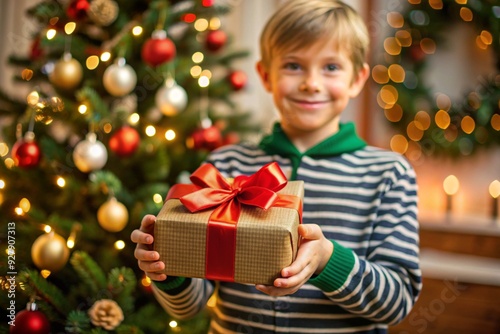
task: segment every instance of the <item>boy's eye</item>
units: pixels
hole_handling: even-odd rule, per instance
[[[284,66],[285,69],[292,70],[298,70],[300,69],[300,65],[296,63],[286,63]]]
[[[329,64],[325,66],[325,69],[328,71],[335,71],[339,69],[339,67],[337,65],[333,64]]]

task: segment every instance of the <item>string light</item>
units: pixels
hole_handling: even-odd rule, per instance
[[[145,274],[141,280],[141,284],[145,287],[149,287],[150,286],[152,282],[150,278],[147,276]]]
[[[113,131],[113,127],[111,123],[106,123],[105,125],[104,123],[103,130],[104,132],[108,134],[111,133],[112,129]]]
[[[72,227],[70,235],[68,238],[66,243],[68,248],[72,249],[75,245],[75,241],[78,233],[81,231],[82,225],[79,223],[75,223]]]
[[[140,26],[134,26],[132,29],[132,33],[134,36],[138,36],[142,35],[143,31],[143,28]]]
[[[21,75],[22,79],[28,81],[30,81],[32,79],[34,72],[30,69],[26,68],[22,71]]]
[[[129,116],[128,120],[129,124],[133,125],[138,123],[140,120],[140,115],[137,113],[133,113]]]
[[[60,188],[64,188],[66,184],[66,183],[65,179],[61,176],[59,176],[56,181],[56,183]]]
[[[110,60],[111,58],[111,53],[106,51],[101,54],[100,59],[101,61],[106,62]]]
[[[28,212],[30,211],[31,205],[30,201],[26,198],[22,198],[19,203],[19,208],[21,208],[23,212],[27,213]]]
[[[164,203],[163,202],[163,197],[159,194],[154,194],[153,197],[153,201],[158,204]]]
[[[403,154],[407,151],[408,147],[408,142],[406,138],[402,135],[398,134],[392,137],[390,143],[391,150],[398,153]]]
[[[193,78],[198,78],[200,75],[202,71],[202,68],[200,66],[196,65],[197,66],[193,66],[190,70],[190,73]]]
[[[496,199],[496,198],[500,197],[500,181],[498,180],[493,180],[489,186],[489,192],[492,197]]]
[[[93,70],[97,68],[99,64],[99,57],[95,55],[91,55],[93,56],[89,56],[86,60],[86,66],[89,70]]]
[[[2,179],[0,179],[0,189],[4,189],[6,184],[5,185],[5,181]]]
[[[209,24],[208,20],[204,19],[205,18],[200,18],[195,21],[194,26],[195,30],[199,31],[197,32],[202,32],[207,30],[209,26]]]
[[[76,23],[74,22],[69,22],[65,24],[64,29],[64,30],[67,35],[71,35],[75,30],[76,28]]]
[[[0,142],[0,155],[1,157],[5,157],[9,152],[9,148],[7,144],[3,142]]]
[[[117,240],[114,244],[115,249],[120,250],[124,249],[125,247],[125,242],[122,240]]]
[[[45,233],[49,233],[53,230],[52,229],[50,225],[45,225],[44,224],[43,229]]]
[[[80,104],[82,105],[78,106],[78,112],[83,115],[84,114],[87,112],[88,108],[85,104]]]
[[[204,59],[204,54],[201,52],[195,52],[192,56],[192,61],[197,64],[201,63]]]
[[[210,82],[210,81],[209,77],[203,75],[198,79],[198,83],[200,87],[205,88],[209,86]]]
[[[52,40],[56,35],[56,33],[57,33],[55,29],[48,29],[46,33],[46,37],[48,40]]]
[[[13,168],[15,165],[15,163],[13,159],[11,158],[6,158],[4,162],[5,166],[9,169]]]
[[[454,195],[458,192],[460,187],[460,183],[458,179],[455,175],[448,175],[443,182],[443,188],[446,194],[450,196]]]
[[[451,120],[451,119],[448,113],[444,110],[440,110],[436,113],[435,118],[435,122],[438,127],[442,129],[446,129],[449,127]]]
[[[175,139],[176,135],[175,131],[171,129],[170,129],[165,132],[165,138],[169,141],[171,141]]]
[[[156,128],[154,126],[150,125],[148,126],[147,126],[145,130],[145,134],[150,137],[153,137],[156,133]]]

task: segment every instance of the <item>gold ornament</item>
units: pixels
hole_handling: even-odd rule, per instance
[[[64,267],[68,260],[70,252],[66,245],[66,240],[61,236],[52,231],[52,232],[43,234],[36,239],[32,246],[31,251],[32,260],[37,267],[42,270],[48,270],[52,272],[58,271]]]
[[[113,23],[116,19],[119,11],[119,7],[115,1],[111,0],[93,0],[90,4],[89,9],[87,13],[91,20],[92,20],[97,24],[103,26],[107,26]]]
[[[101,227],[106,230],[110,232],[118,232],[122,230],[126,225],[128,221],[128,213],[127,208],[114,197],[112,197],[100,206],[97,213],[97,219]]]
[[[61,59],[55,63],[54,69],[49,75],[49,80],[52,84],[61,89],[66,90],[70,90],[76,88],[80,83],[83,77],[83,70],[81,64],[77,60],[73,59],[70,53],[65,53]]]
[[[111,331],[118,327],[124,319],[123,311],[120,307],[115,301],[108,299],[103,299],[95,302],[92,306],[88,311],[89,318],[94,326],[102,327],[106,330]]]

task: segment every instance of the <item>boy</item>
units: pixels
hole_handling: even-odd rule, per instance
[[[145,216],[140,228],[132,233],[131,238],[137,245],[135,254],[140,266],[154,282],[154,292],[159,302],[169,313],[180,318],[188,318],[201,310],[214,290],[218,297],[211,324],[211,333],[386,333],[388,325],[397,323],[409,313],[421,289],[419,262],[416,183],[413,169],[402,157],[394,153],[367,146],[356,134],[352,123],[341,124],[339,119],[350,99],[358,95],[369,75],[369,69],[365,61],[369,38],[363,21],[352,8],[337,0],[290,0],[285,2],[267,24],[261,37],[262,58],[256,66],[266,90],[270,92],[281,117],[270,135],[264,138],[258,146],[249,144],[225,147],[213,152],[208,160],[227,177],[252,174],[270,161],[277,161],[291,180],[305,180],[303,223],[299,228],[301,242],[296,260],[283,270],[272,286],[256,286],[167,276],[157,272],[165,267],[158,254],[152,251],[154,216]]]

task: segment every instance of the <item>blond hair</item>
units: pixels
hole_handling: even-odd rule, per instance
[[[287,0],[270,19],[265,26],[260,39],[261,59],[264,66],[268,68],[275,54],[296,48],[305,48],[322,39],[328,40],[334,39],[338,48],[345,47],[351,58],[355,73],[359,72],[364,65],[369,46],[369,38],[366,26],[362,18],[353,8],[338,0]]]

